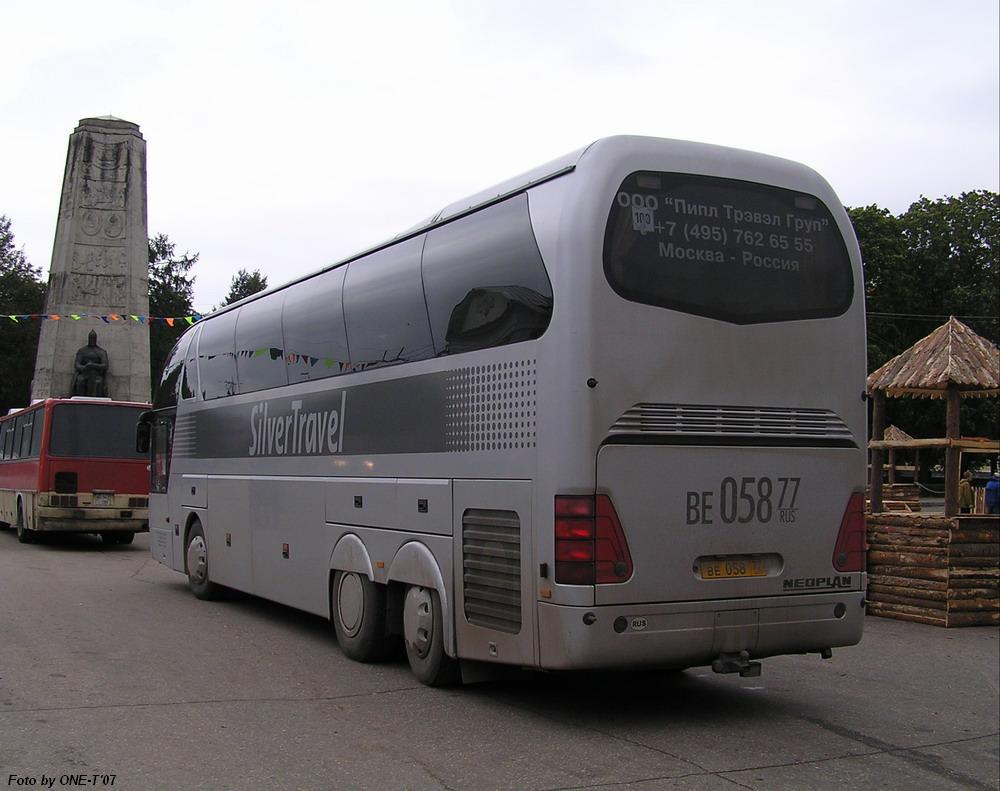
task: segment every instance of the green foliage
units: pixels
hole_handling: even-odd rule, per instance
[[[992,343],[1000,342],[1000,264],[996,255],[1000,238],[1000,194],[979,190],[931,201],[923,196],[899,217],[876,206],[848,209],[864,256],[868,321],[868,351],[870,372],[906,349],[954,315]],[[935,437],[944,435],[944,403],[909,399],[889,399],[887,419],[915,437]],[[965,436],[998,436],[998,399],[966,399],[962,405],[961,430]]]
[[[258,270],[249,273],[242,267],[232,279],[230,290],[218,308],[226,306],[266,289],[267,285],[267,277]]]
[[[0,414],[5,414],[11,407],[23,407],[29,403],[40,325],[39,321],[13,322],[6,318],[7,314],[41,313],[44,305],[46,285],[40,278],[40,269],[30,265],[23,251],[16,249],[10,219],[0,214],[0,318],[3,325],[0,337]]]
[[[195,277],[189,274],[199,257],[198,253],[188,253],[178,256],[175,251],[176,247],[165,234],[158,234],[148,240],[150,316],[184,317],[193,313],[193,289]],[[173,328],[160,322],[150,325],[150,351],[151,377],[154,393],[159,380],[162,368],[171,349],[187,325],[176,324]]]

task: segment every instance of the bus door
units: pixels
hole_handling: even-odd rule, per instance
[[[149,414],[150,490],[150,536],[151,554],[162,563],[175,568],[174,560],[179,557],[177,546],[182,539],[174,535],[175,529],[172,518],[174,512],[169,506],[168,488],[173,438],[173,429],[175,417],[175,410],[171,409]]]

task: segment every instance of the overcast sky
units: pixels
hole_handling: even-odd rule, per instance
[[[203,312],[220,302],[236,269],[259,269],[275,286],[391,237],[454,201],[606,135],[625,133],[686,139],[751,149],[802,161],[826,176],[847,206],[878,204],[900,213],[921,195],[936,198],[981,188],[997,190],[1000,172],[1000,26],[997,0],[819,2],[654,0],[342,2],[147,2],[103,3],[0,0],[0,207],[32,263],[48,270],[69,135],[81,118],[111,114],[139,124],[147,142],[149,234],[166,233],[181,251],[200,252],[194,303]]]

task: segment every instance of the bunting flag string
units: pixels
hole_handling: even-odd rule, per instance
[[[78,321],[84,319],[90,319],[99,320],[107,324],[133,321],[142,325],[152,325],[158,323],[162,323],[172,327],[176,324],[185,324],[189,326],[201,320],[203,316],[197,313],[186,316],[167,317],[151,316],[140,314],[118,314],[114,313],[102,314],[73,313],[64,315],[56,314],[0,314],[0,318],[4,317],[15,323],[21,323],[22,321],[45,320],[55,321],[64,320]]]

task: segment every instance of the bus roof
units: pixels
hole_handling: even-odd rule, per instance
[[[752,158],[758,161],[765,160],[781,168],[808,169],[799,163],[771,155],[712,144],[649,136],[617,135],[598,139],[585,146],[446,206],[434,215],[391,238],[310,273],[247,297],[217,310],[204,318],[210,318],[240,307],[248,303],[277,292],[407,239],[541,184],[574,171],[585,154],[592,149],[622,151],[637,144],[667,146],[681,156],[708,151],[725,155],[727,159],[741,159]]]

